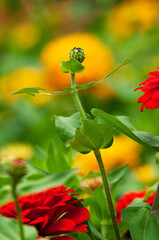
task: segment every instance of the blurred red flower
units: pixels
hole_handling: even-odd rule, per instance
[[[32,225],[36,227],[39,233],[39,236],[45,237],[46,236],[54,236],[62,234],[65,234],[77,231],[78,232],[87,232],[86,226],[88,226],[84,223],[89,217],[89,213],[87,209],[78,205],[78,203],[82,201],[82,199],[77,200],[72,197],[79,194],[68,194],[74,191],[71,189],[67,189],[62,186],[58,186],[60,187],[55,187],[35,194],[29,195],[24,196],[19,198],[18,201],[20,205],[22,213],[22,219],[24,224]],[[17,219],[14,202],[10,202],[0,207],[0,213],[4,216],[11,218],[15,218]],[[73,240],[73,238],[68,236],[61,236],[53,238],[55,240]]]
[[[126,208],[128,205],[132,203],[132,201],[136,199],[137,198],[144,198],[146,193],[148,192],[146,191],[142,191],[138,192],[131,192],[124,195],[117,201],[116,205],[116,209],[117,213],[116,218],[118,223],[121,222],[121,213],[122,209]],[[146,202],[150,205],[152,205],[155,195],[155,192],[151,194],[145,202]]]
[[[143,111],[144,106],[145,108],[154,109],[159,107],[159,68],[157,67],[158,70],[153,72],[151,72],[149,73],[150,77],[144,81],[139,84],[139,86],[144,85],[144,86],[136,88],[134,91],[141,89],[144,93],[140,98],[139,96],[138,103],[143,103],[140,110],[141,110],[142,113]]]

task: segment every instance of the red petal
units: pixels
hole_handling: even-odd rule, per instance
[[[139,86],[144,85],[148,83],[153,83],[157,82],[155,83],[159,82],[159,76],[155,77],[157,76],[152,76],[150,77],[144,81],[139,84]]]
[[[86,229],[87,225],[88,224],[80,224],[76,226],[75,227],[72,231],[73,233],[73,231],[76,232],[74,231],[81,232],[88,232],[87,227]]]
[[[62,236],[58,237],[52,238],[49,240],[75,240],[75,239],[69,236]]]
[[[29,222],[30,225],[36,225],[43,222],[44,221],[44,217],[39,217],[34,220]]]
[[[74,208],[72,207],[70,211],[63,216],[64,220],[66,217],[67,219],[71,219],[77,224],[79,224],[89,219],[90,215],[89,214],[88,209],[87,209],[83,207],[74,207]]]
[[[156,90],[152,95],[152,99],[158,99],[159,101],[159,90]]]
[[[148,100],[147,102],[143,103],[143,107],[151,109],[154,109],[159,107],[159,100],[153,99]]]
[[[40,235],[46,236],[50,236],[60,234],[62,234],[67,232],[71,232],[72,230],[75,226],[75,222],[73,220],[67,219],[59,219],[59,220],[48,226],[46,224],[46,226],[42,231],[41,233],[40,231]]]

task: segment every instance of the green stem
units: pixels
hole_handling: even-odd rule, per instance
[[[16,212],[18,217],[19,227],[21,240],[25,240],[23,228],[21,213],[20,207],[17,199],[18,199],[17,193],[16,190],[16,181],[15,183],[13,179],[12,189],[12,193],[14,200],[16,208]]]
[[[85,113],[79,98],[77,90],[75,88],[76,84],[75,83],[75,74],[71,73],[71,87],[74,88],[73,93],[73,95],[74,101],[83,119],[86,119]]]
[[[108,180],[107,177],[104,167],[101,156],[99,149],[95,149],[97,150],[94,150],[94,153],[98,162],[98,163],[100,170],[103,182],[105,192],[109,208],[110,214],[112,221],[113,226],[115,235],[117,240],[118,240],[122,239],[120,237],[119,230],[117,224],[114,210],[113,205],[113,204],[110,191],[109,188]]]
[[[151,209],[151,211],[154,211],[158,209],[159,203],[159,184],[158,184],[156,192],[153,203]]]
[[[117,224],[114,210],[111,196],[108,183],[107,177],[102,160],[101,156],[100,151],[101,150],[98,149],[94,150],[94,153],[98,162],[98,163],[100,170],[103,181],[104,188],[108,204],[111,217],[114,230],[116,238],[116,240],[121,240],[118,227]],[[77,90],[75,88],[76,84],[75,83],[75,74],[71,74],[71,87],[74,88],[73,93],[74,100],[77,107],[83,119],[86,119],[85,113],[80,101]],[[102,232],[104,232],[103,225],[102,227]],[[106,231],[105,232],[106,234]]]

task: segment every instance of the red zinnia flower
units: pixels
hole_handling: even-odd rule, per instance
[[[132,203],[132,201],[136,199],[137,198],[144,198],[147,191],[142,191],[138,192],[131,192],[124,195],[117,201],[116,205],[116,209],[117,213],[116,217],[118,224],[121,220],[121,213],[122,209],[126,208],[128,205]],[[155,195],[155,192],[151,194],[145,202],[146,202],[150,205],[152,205]]]
[[[55,187],[45,191],[30,195],[24,196],[19,198],[18,201],[20,205],[22,214],[22,219],[24,224],[32,225],[36,227],[39,233],[39,236],[51,236],[69,233],[77,231],[82,232],[87,232],[86,226],[88,226],[84,223],[89,217],[89,213],[87,209],[83,207],[79,207],[75,204],[82,201],[81,199],[75,201],[72,197],[78,194],[74,194],[68,195],[74,190],[70,189],[67,190],[64,186],[58,186],[60,187]],[[14,202],[10,202],[0,207],[0,213],[4,216],[17,219]],[[73,238],[68,236],[61,236],[53,238],[55,240],[73,240]]]
[[[146,86],[139,87],[134,90],[135,91],[139,89],[144,92],[144,96],[143,94],[138,100],[138,103],[143,103],[140,110],[141,110],[142,113],[143,111],[144,106],[145,108],[154,109],[159,107],[159,69],[157,66],[158,71],[151,72],[149,73],[150,77],[144,81],[139,84],[139,86],[144,85]]]

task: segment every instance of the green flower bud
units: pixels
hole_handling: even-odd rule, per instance
[[[16,182],[18,182],[20,179],[21,178],[25,175],[26,175],[27,171],[26,161],[20,158],[13,158],[15,159],[11,158],[13,159],[9,159],[4,166],[4,167],[7,172],[15,181]]]
[[[75,58],[76,59],[81,63],[84,61],[85,57],[85,55],[83,49],[74,47],[70,52],[70,58]]]

